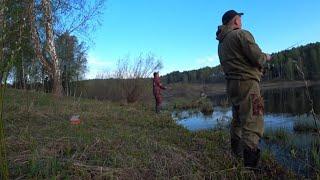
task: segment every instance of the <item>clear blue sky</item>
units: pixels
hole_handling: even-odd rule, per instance
[[[233,9],[244,13],[243,20],[243,28],[249,30],[254,36],[263,51],[269,53],[275,52],[283,50],[296,43],[300,45],[306,44],[312,42],[320,41],[320,0],[271,0],[265,1],[241,0],[220,0],[220,1],[208,0],[108,0],[106,6],[103,16],[102,26],[97,29],[92,36],[93,44],[88,51],[89,57],[88,63],[89,71],[86,78],[94,78],[98,72],[114,70],[116,63],[118,59],[127,55],[134,57],[143,52],[152,52],[162,58],[164,67],[160,72],[161,75],[177,70],[182,71],[196,69],[207,66],[215,66],[219,64],[219,60],[217,56],[217,42],[215,38],[216,27],[221,24],[221,17],[226,10]]]

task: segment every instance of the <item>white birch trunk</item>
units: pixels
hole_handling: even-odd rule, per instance
[[[29,14],[31,19],[31,29],[33,44],[34,42],[35,53],[37,57],[40,61],[46,70],[53,78],[53,94],[57,97],[61,97],[63,96],[63,92],[61,76],[60,62],[57,56],[55,45],[53,28],[52,11],[51,4],[50,0],[42,0],[42,9],[44,16],[44,22],[46,34],[47,47],[47,51],[50,56],[51,61],[47,61],[44,57],[42,53],[42,49],[40,43],[39,36],[35,23],[35,17],[34,0],[30,3],[29,12],[30,10]]]
[[[53,86],[53,91],[54,95],[58,97],[62,97],[63,96],[63,92],[61,75],[62,75],[60,67],[60,62],[57,55],[55,47],[54,34],[53,30],[52,11],[51,4],[50,0],[42,0],[42,8],[44,12],[46,37],[47,42],[48,46],[48,53],[50,54],[53,65],[53,81],[54,79]]]

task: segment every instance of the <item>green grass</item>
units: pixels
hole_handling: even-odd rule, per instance
[[[199,101],[196,99],[188,100],[190,99],[188,99],[179,98],[175,100],[173,104],[172,109],[183,110],[198,109],[200,106]]]
[[[311,150],[311,160],[312,158],[314,168],[318,169],[318,173],[320,173],[320,151],[319,144],[316,144],[315,146],[314,144]]]
[[[172,120],[169,112],[158,115],[153,112],[153,104],[135,104],[127,105],[105,101],[67,98],[61,99],[54,99],[48,94],[13,90],[9,90],[6,97],[4,118],[5,122],[6,147],[11,179],[19,178],[24,179],[79,179],[102,178],[139,179],[201,179],[206,178],[219,179],[223,178],[230,179],[265,178],[280,177],[295,177],[275,163],[263,162],[263,172],[255,173],[243,168],[241,163],[230,154],[229,132],[225,131],[209,131],[191,132],[179,126]],[[69,120],[72,115],[80,115],[81,125],[75,126],[70,124]]]
[[[304,116],[306,115],[298,117],[295,120],[293,129],[297,132],[316,132],[320,131],[320,122],[314,119],[312,115],[308,116]]]
[[[175,100],[172,107],[168,108],[170,109],[181,110],[197,110],[201,112],[205,115],[211,115],[213,112],[214,111],[213,106],[210,100],[206,98],[192,99],[194,100],[188,99],[181,99],[179,98]]]
[[[4,110],[3,112],[4,100],[4,87],[0,87],[0,179],[7,180],[9,177],[9,173],[7,160],[6,153],[6,147],[4,131],[4,123],[3,116]]]
[[[200,105],[200,111],[205,115],[211,115],[213,112],[214,111],[213,106],[210,100],[206,99],[201,99],[199,103]]]
[[[300,135],[292,135],[288,140],[286,146],[287,149],[291,149],[290,153],[293,159],[294,158],[300,160],[300,161],[305,163],[305,168],[306,166],[309,170],[311,172],[316,176],[320,174],[320,148],[319,150],[320,144],[320,139],[319,135],[302,134]]]
[[[264,135],[264,139],[265,139],[269,140],[273,142],[280,141],[287,141],[290,135],[287,129],[283,128],[279,128],[275,129],[269,128],[270,129],[266,129]]]
[[[284,151],[290,154],[291,158],[295,159],[303,163],[308,170],[314,174],[314,176],[318,176],[320,173],[320,136],[316,134],[298,134],[291,132],[284,128],[277,129],[267,129],[264,135],[264,139],[267,143],[271,143],[276,144]]]

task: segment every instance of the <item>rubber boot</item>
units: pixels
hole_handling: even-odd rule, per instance
[[[238,158],[244,157],[243,156],[243,150],[242,146],[241,139],[237,137],[233,137],[232,139],[231,137],[231,149],[233,154]]]
[[[160,112],[160,105],[156,105],[156,113],[159,114]]]
[[[256,168],[259,162],[260,158],[260,149],[257,148],[256,150],[248,148],[245,148],[243,152],[244,162],[244,166],[247,167],[252,168]]]

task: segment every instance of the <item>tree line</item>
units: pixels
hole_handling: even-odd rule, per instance
[[[301,71],[307,80],[320,80],[320,42],[311,43],[306,45],[293,48],[289,50],[286,50],[272,54],[273,59],[274,60],[267,64],[267,70],[264,76],[264,80],[302,80]]]
[[[185,71],[181,72],[177,71],[172,72],[166,75],[161,77],[162,81],[168,84],[172,83],[176,83],[180,82],[185,83],[213,83],[220,82],[224,81],[224,75],[220,65],[219,66],[213,67],[205,67],[197,70]]]
[[[307,80],[320,80],[320,42],[315,43],[311,43],[306,45],[293,48],[289,50],[286,50],[275,53],[272,54],[273,60],[265,65],[263,69],[263,80],[267,81],[276,80],[282,80],[286,81],[295,80],[302,80],[302,72]],[[170,73],[162,77],[162,81],[163,81],[169,84],[181,82],[186,83],[215,83],[224,81],[224,74],[222,69],[220,65],[214,67],[207,67],[196,70],[188,71],[181,72],[177,71]]]
[[[3,84],[9,81],[12,86],[16,88],[25,88],[40,89],[48,92],[52,92],[59,97],[69,94],[72,82],[83,78],[86,71],[87,57],[87,46],[85,42],[89,32],[99,23],[100,15],[104,7],[105,0],[96,0],[92,1],[80,0],[0,0],[0,81]]]

